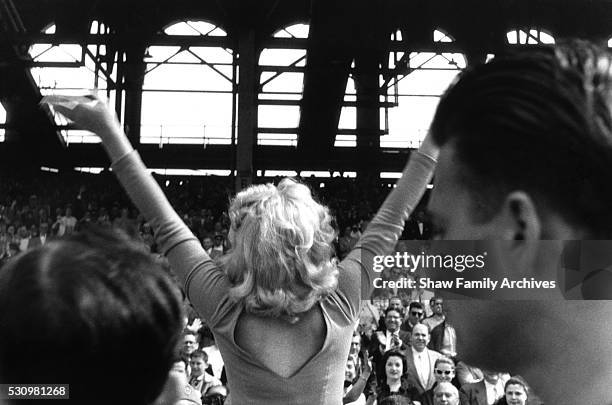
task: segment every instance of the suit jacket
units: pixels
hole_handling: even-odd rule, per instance
[[[421,384],[415,364],[412,352],[412,348],[410,348],[406,350],[407,370],[407,377],[408,381],[418,388],[419,394],[423,394],[426,391],[432,388],[436,381],[433,373],[435,361],[439,358],[444,356],[440,353],[426,348],[424,352],[428,356],[430,365],[430,372],[428,380],[426,385],[424,386]]]
[[[486,389],[484,381],[478,381],[480,382],[466,384],[460,389],[467,396],[469,405],[487,405]]]
[[[466,384],[461,387],[461,391],[465,393],[469,401],[469,405],[487,405],[487,396],[485,384],[484,380],[474,383]],[[510,378],[509,374],[505,373],[500,377],[501,381],[500,385],[503,387],[506,380]]]

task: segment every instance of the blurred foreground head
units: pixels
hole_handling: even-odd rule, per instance
[[[490,62],[464,71],[441,99],[431,127],[434,141],[442,148],[429,207],[438,237],[445,239],[609,239],[612,234],[612,189],[609,185],[609,175],[612,171],[612,59],[608,51],[585,41],[575,40],[555,47],[520,49],[506,55],[498,55]]]
[[[126,403],[135,404],[151,404],[160,393],[168,376],[182,328],[182,308],[179,292],[170,277],[150,255],[131,241],[108,231],[94,230],[68,239],[54,241],[20,256],[0,270],[0,383],[39,384],[49,383],[70,384],[71,403],[96,404]]]

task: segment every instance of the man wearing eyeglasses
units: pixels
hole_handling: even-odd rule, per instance
[[[458,388],[455,377],[455,365],[454,361],[446,357],[441,357],[436,360],[434,367],[434,377],[436,382],[430,390],[424,392],[418,400],[423,405],[434,405],[434,391],[437,386],[442,383],[450,383],[454,385],[457,390]],[[469,403],[467,398],[463,392],[458,392],[459,400],[459,405],[468,405]]]
[[[408,309],[408,315],[404,322],[403,322],[401,326],[401,330],[407,332],[411,333],[414,326],[422,321],[425,313],[424,308],[422,304],[418,302],[411,302]]]

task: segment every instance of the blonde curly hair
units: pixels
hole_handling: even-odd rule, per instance
[[[232,248],[228,254],[221,259],[225,270],[233,286],[230,290],[230,295],[236,302],[243,301],[248,312],[261,316],[282,317],[294,322],[299,314],[306,311],[337,287],[338,270],[332,260],[333,249],[331,243],[337,234],[331,224],[332,218],[327,208],[314,200],[308,187],[286,177],[276,186],[269,184],[252,186],[238,193],[230,204],[229,212],[231,226],[228,237]]]

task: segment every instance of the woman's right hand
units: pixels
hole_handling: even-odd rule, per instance
[[[121,128],[118,120],[114,111],[112,111],[104,101],[93,95],[79,96],[50,95],[52,96],[46,96],[41,100],[41,104],[47,104],[70,120],[74,122],[78,127],[95,133],[102,137],[110,132]]]
[[[124,133],[115,113],[104,101],[94,95],[80,96],[51,95],[45,97],[41,100],[41,104],[46,104],[52,107],[56,111],[75,123],[77,127],[96,133],[101,139],[110,156],[112,161],[115,161],[131,151],[132,147]]]

